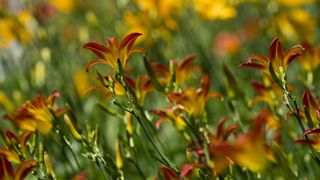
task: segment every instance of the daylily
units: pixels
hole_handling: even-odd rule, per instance
[[[303,55],[298,58],[298,60],[302,65],[303,69],[307,71],[312,71],[318,68],[320,64],[320,44],[316,47],[314,49],[310,43],[306,42],[305,42],[301,45],[305,48],[305,52]]]
[[[303,105],[306,111],[308,111],[309,114],[312,121],[315,125],[317,125],[319,124],[320,112],[320,100],[316,100],[309,91],[305,91],[303,95]]]
[[[156,127],[159,128],[162,123],[162,122],[166,121],[170,122],[174,124],[178,130],[182,130],[186,125],[186,124],[182,117],[182,111],[172,106],[168,106],[166,110],[167,111],[159,110],[152,110],[150,111],[157,115],[161,117],[161,119],[157,120],[156,123]]]
[[[175,79],[175,83],[176,83],[178,87],[183,87],[183,86],[190,78],[193,74],[193,72],[199,71],[201,67],[197,66],[191,66],[191,64],[196,57],[195,55],[190,55],[186,57],[185,58],[180,64],[175,60],[171,60],[170,63],[172,63],[174,67]],[[167,83],[170,81],[171,74],[170,73],[170,69],[167,67],[160,64],[155,63],[154,65],[153,63],[153,67],[157,74],[159,74],[160,79],[160,82]]]
[[[269,147],[266,143],[265,138],[265,126],[268,117],[266,113],[260,113],[254,122],[253,128],[250,132],[246,133],[239,134],[236,138],[234,143],[230,143],[226,141],[218,143],[212,143],[210,149],[212,154],[217,156],[221,156],[229,159],[230,163],[234,162],[239,165],[247,168],[252,171],[260,171],[266,167],[270,161],[275,161],[275,160]]]
[[[313,129],[309,129],[304,132],[304,135],[309,135],[308,137],[310,138],[306,139],[305,137],[301,137],[295,140],[294,143],[299,144],[306,144],[306,145],[310,144],[316,149],[319,151],[320,151],[320,128],[311,128]]]
[[[239,127],[239,125],[237,124],[232,124],[227,127],[228,128],[224,128],[224,125],[227,119],[226,117],[222,117],[217,124],[217,129],[215,133],[209,133],[210,146],[212,145],[226,141],[230,135],[236,131]],[[224,156],[221,156],[214,153],[210,153],[210,157],[213,163],[209,166],[212,166],[212,170],[214,175],[216,175],[220,173],[222,171],[231,163],[229,159]]]
[[[194,165],[191,165],[188,164],[184,165],[179,168],[181,173],[178,175],[172,170],[164,166],[161,166],[160,168],[165,178],[165,180],[182,180],[187,179],[187,180],[191,179],[192,175],[192,170],[194,169]]]
[[[268,84],[270,85],[264,85],[266,84],[256,81],[252,81],[251,84],[253,88],[256,92],[259,95],[254,98],[253,97],[252,104],[254,105],[261,102],[264,102],[270,105],[271,106],[276,106],[280,104],[278,103],[282,103],[278,100],[280,100],[282,96],[282,91],[280,87],[274,83],[272,82]]]
[[[26,156],[26,154],[25,154],[27,146],[26,145],[28,140],[33,133],[34,132],[28,131],[23,132],[18,138],[14,133],[10,132],[12,131],[7,131],[5,134],[6,142],[7,140],[6,146],[8,147],[0,147],[0,154],[5,155],[8,160],[14,163],[21,163],[21,158],[25,158]]]
[[[293,59],[303,54],[304,48],[300,45],[296,45],[284,52],[283,48],[278,38],[275,38],[272,42],[269,48],[269,57],[264,56],[260,54],[255,54],[249,57],[247,62],[243,63],[238,66],[241,68],[254,68],[262,70],[268,77],[272,78],[272,74],[269,70],[269,65],[271,65],[277,78],[280,80],[284,80],[286,73],[287,68],[289,63],[291,63]],[[258,61],[259,62],[253,62],[254,59]]]
[[[127,76],[125,77],[126,81],[130,87],[131,87],[137,98],[140,104],[143,104],[146,96],[149,92],[153,91],[154,89],[153,87],[150,78],[146,75],[142,75],[144,76],[141,76],[135,81],[129,77]]]
[[[44,134],[48,134],[50,131],[52,127],[52,123],[53,117],[50,111],[51,110],[58,116],[62,114],[63,110],[64,109],[54,109],[54,101],[56,97],[60,97],[60,95],[57,91],[53,91],[51,95],[50,95],[46,101],[45,97],[42,95],[38,95],[34,100],[30,101],[28,101],[24,104],[23,104],[21,108],[17,110],[15,114],[11,115],[8,115],[8,114],[4,116],[5,118],[10,120],[15,123],[18,127],[19,128],[24,130],[31,131],[40,130],[38,131]]]
[[[105,93],[104,95],[107,99],[112,98],[112,93],[113,93],[117,96],[123,96],[126,94],[126,90],[125,89],[121,84],[121,83],[114,78],[113,75],[107,74],[103,76],[101,74],[101,78],[100,80],[98,76],[97,78],[101,84],[101,85],[90,87],[90,88],[86,90],[85,94],[87,94],[97,90],[101,90]],[[102,81],[104,82],[101,82]]]
[[[132,33],[123,38],[123,40],[119,43],[117,39],[114,37],[107,38],[108,45],[106,46],[103,45],[95,42],[91,42],[84,44],[84,48],[91,50],[91,51],[100,59],[89,62],[86,66],[87,71],[93,66],[97,64],[106,64],[112,67],[114,70],[119,71],[120,69],[125,70],[127,63],[129,60],[131,53],[135,53],[136,52],[141,53],[145,53],[144,49],[140,48],[134,48],[133,46],[138,37],[142,35],[141,33]],[[121,65],[121,67],[120,68],[118,62],[119,61]]]
[[[16,170],[14,170],[12,165],[10,163],[6,158],[5,156],[0,154],[0,179],[7,180],[21,180],[25,178],[31,171],[37,167],[37,162],[34,160],[28,160],[23,162],[18,166]]]
[[[217,97],[222,98],[222,96],[217,92],[209,92],[210,90],[210,80],[208,75],[203,75],[201,81],[201,88],[196,89],[192,88],[188,88],[184,89],[181,93],[167,93],[166,95],[168,99],[172,102],[176,103],[178,107],[184,110],[189,113],[190,116],[194,116],[197,117],[202,116],[203,113],[205,108],[205,104],[207,100],[211,97]]]

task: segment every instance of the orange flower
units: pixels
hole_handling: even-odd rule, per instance
[[[39,130],[40,132],[44,134],[48,134],[50,131],[52,127],[52,123],[51,122],[53,119],[52,115],[50,111],[54,109],[54,101],[56,97],[60,97],[60,94],[56,91],[55,91],[48,97],[47,101],[44,96],[40,95],[38,95],[35,99],[31,101],[32,102],[28,101],[18,110],[17,110],[16,114],[10,115],[5,115],[5,118],[10,120],[16,124],[20,129],[31,131]],[[55,112],[57,116],[61,115],[63,111],[62,109],[59,109],[55,111]]]
[[[10,163],[6,158],[5,156],[0,154],[0,179],[9,180],[20,180],[25,178],[33,169],[37,167],[37,162],[34,160],[28,160],[23,162],[19,165],[15,171],[14,171],[13,167]]]
[[[182,87],[186,81],[190,79],[190,75],[191,77],[193,74],[193,72],[201,70],[199,66],[191,66],[191,64],[196,57],[195,55],[190,55],[186,57],[185,58],[180,64],[175,60],[171,60],[170,63],[172,63],[174,67],[175,75],[175,83],[176,83],[178,87]],[[153,66],[155,70],[159,75],[161,78],[160,77],[160,82],[167,83],[170,81],[171,74],[170,73],[170,69],[167,67],[160,64],[155,63]]]
[[[247,168],[253,171],[259,171],[263,169],[268,165],[269,161],[275,161],[271,151],[265,141],[265,125],[268,120],[268,113],[260,113],[254,122],[254,126],[251,132],[247,133],[239,134],[236,138],[234,143],[230,143],[225,141],[223,142],[215,143],[211,144],[211,153],[217,156],[221,156],[229,159],[229,163],[233,162],[239,165]]]
[[[320,151],[320,135],[319,137],[320,132],[320,128],[311,128],[313,129],[309,129],[304,132],[304,135],[309,135],[309,138],[307,139],[304,138],[306,137],[301,137],[295,140],[294,143],[299,144],[307,144],[305,145],[311,144],[316,150]]]
[[[306,111],[305,112],[307,111],[312,121],[315,125],[317,125],[319,124],[320,116],[320,100],[316,100],[309,91],[305,91],[303,95],[303,105]]]
[[[5,144],[9,147],[1,147],[0,150],[0,154],[5,155],[8,160],[15,163],[21,163],[21,158],[25,158],[26,156],[25,151],[26,153],[26,145],[28,140],[33,133],[34,132],[28,131],[23,132],[19,137],[18,137],[10,131],[7,131],[5,134],[6,139],[8,143]]]
[[[182,112],[178,109],[174,107],[170,106],[168,106],[166,111],[158,110],[152,110],[153,113],[161,117],[161,119],[157,120],[156,125],[157,128],[160,128],[160,126],[164,121],[168,121],[174,124],[178,130],[182,130],[186,125],[185,121],[183,119],[181,114]]]
[[[125,77],[126,81],[128,84],[132,89],[134,91],[137,98],[140,104],[143,104],[146,96],[149,92],[153,91],[154,89],[151,82],[150,78],[146,75],[142,76],[141,76],[135,81],[129,77],[127,76]]]
[[[258,103],[264,102],[270,105],[270,106],[274,106],[279,105],[281,97],[282,97],[282,91],[280,87],[274,83],[273,83],[268,86],[263,83],[256,81],[252,81],[251,84],[254,89],[258,95],[252,100],[252,104],[254,105]]]
[[[210,88],[210,80],[208,75],[203,75],[201,82],[201,88],[196,89],[192,88],[188,88],[184,89],[181,93],[167,93],[166,95],[168,99],[172,102],[176,103],[178,107],[184,110],[189,113],[189,115],[197,117],[202,116],[202,115],[204,111],[206,101],[211,97],[223,97],[217,92],[209,92]]]
[[[165,179],[166,180],[178,180],[187,179],[191,179],[192,175],[192,170],[195,168],[194,165],[193,165],[185,164],[187,165],[183,165],[179,168],[181,173],[178,175],[172,170],[164,166],[161,166],[160,168],[164,175]]]
[[[292,60],[298,56],[302,55],[304,48],[300,45],[296,45],[284,52],[283,48],[278,38],[275,38],[272,42],[269,49],[269,57],[266,57],[260,54],[255,54],[249,57],[248,61],[239,65],[240,68],[254,68],[262,70],[265,74],[271,78],[272,76],[271,72],[269,70],[270,63],[272,67],[276,76],[279,80],[284,80],[286,73],[286,71],[288,64],[292,62]],[[258,61],[259,62],[253,62],[254,59]]]
[[[144,53],[145,53],[144,49],[140,48],[133,48],[133,46],[138,37],[142,35],[141,33],[132,33],[124,37],[124,38],[119,44],[118,40],[115,37],[107,38],[108,46],[105,46],[95,42],[91,42],[84,44],[84,48],[91,50],[94,54],[98,56],[100,59],[89,62],[86,66],[87,72],[90,67],[96,64],[106,64],[110,66],[115,70],[119,71],[120,70],[118,66],[118,61],[120,61],[121,65],[121,69],[125,70],[126,65],[129,59],[130,54],[135,52]]]

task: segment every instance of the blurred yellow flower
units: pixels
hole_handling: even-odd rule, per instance
[[[31,39],[33,35],[33,30],[35,25],[35,21],[31,15],[28,11],[20,11],[17,16],[8,16],[0,17],[0,30],[1,28],[0,35],[0,48],[6,47],[12,42],[16,40],[22,43],[28,43]]]
[[[295,8],[289,11],[282,11],[278,14],[276,16],[273,20],[273,24],[277,29],[277,34],[279,33],[285,38],[289,40],[300,39],[311,41],[314,39],[315,30],[316,26],[316,21],[311,15],[309,12],[303,9],[299,8]]]
[[[6,111],[11,112],[14,108],[14,107],[10,100],[3,91],[0,91],[0,107],[2,106],[4,107]]]
[[[85,97],[86,93],[87,90],[91,87],[88,73],[84,70],[82,69],[80,69],[76,71],[73,76],[73,82],[76,89],[77,94],[82,98]]]
[[[65,13],[69,13],[73,11],[77,2],[75,1],[77,0],[50,0],[50,3],[58,10]]]
[[[217,1],[213,0],[193,0],[193,5],[195,9],[200,15],[202,18],[210,20],[223,20],[230,19],[236,16],[237,14],[236,8],[229,3],[228,2],[227,0],[221,0]]]
[[[136,0],[135,2],[139,9],[135,12],[131,11],[126,11],[124,18],[125,22],[128,27],[129,31],[133,31],[140,32],[145,35],[140,39],[149,44],[152,43],[157,39],[162,39],[167,40],[171,37],[171,32],[178,28],[178,24],[175,20],[174,17],[182,10],[183,6],[183,0],[178,0],[174,1],[170,0],[164,0],[160,1],[156,0]]]

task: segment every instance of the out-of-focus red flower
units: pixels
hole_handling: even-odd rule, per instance
[[[40,132],[44,134],[48,134],[51,130],[53,117],[50,111],[51,109],[54,113],[55,111],[56,116],[60,116],[63,112],[65,110],[61,109],[55,109],[54,106],[54,101],[56,97],[60,97],[60,96],[59,92],[55,91],[54,90],[47,100],[43,95],[38,95],[34,100],[30,101],[28,101],[24,104],[22,106],[15,114],[11,115],[5,114],[5,118],[10,120],[15,123],[18,127],[20,129],[31,131],[39,130]]]
[[[177,60],[171,60],[170,63],[172,63],[174,67],[175,75],[175,82],[178,87],[183,87],[183,86],[190,78],[193,74],[194,72],[199,71],[200,71],[201,68],[198,66],[191,66],[192,63],[196,57],[195,55],[190,55],[186,57],[185,58],[180,65]],[[155,70],[159,77],[159,81],[165,84],[169,82],[171,77],[170,70],[169,68],[161,64],[155,63],[153,65],[154,70]]]
[[[180,130],[184,128],[186,125],[185,121],[182,118],[182,114],[181,110],[176,108],[172,106],[168,106],[166,110],[167,111],[159,110],[152,110],[153,113],[161,117],[161,119],[157,120],[156,125],[157,128],[160,128],[160,125],[163,123],[161,122],[167,121],[173,123],[176,127],[176,128]]]
[[[14,170],[12,165],[10,163],[6,158],[5,156],[0,154],[0,179],[7,180],[20,180],[25,178],[31,171],[37,167],[37,162],[34,160],[28,160],[23,162],[18,166],[16,170]]]
[[[265,126],[268,119],[268,114],[262,111],[258,116],[254,122],[253,128],[250,132],[237,135],[235,142],[232,143],[225,141],[210,144],[210,153],[216,157],[221,157],[219,169],[220,170],[224,169],[228,164],[235,163],[239,165],[247,168],[253,171],[260,171],[266,167],[270,161],[275,161],[270,148],[266,143],[265,138]]]
[[[218,92],[209,92],[210,90],[210,80],[208,75],[203,75],[202,79],[201,80],[201,88],[196,89],[192,88],[187,88],[178,93],[167,93],[166,95],[170,101],[176,103],[178,107],[184,110],[189,113],[189,115],[197,117],[202,116],[203,113],[205,108],[205,104],[207,100],[211,97],[217,97],[222,98],[222,94],[221,96]]]
[[[88,69],[97,64],[106,64],[110,66],[115,70],[119,71],[119,68],[123,70],[125,70],[130,54],[136,52],[141,53],[145,53],[144,49],[140,48],[134,48],[133,46],[138,37],[142,35],[141,33],[132,33],[123,38],[123,39],[119,44],[118,40],[115,37],[107,38],[108,45],[106,46],[103,45],[95,42],[91,42],[84,44],[84,48],[91,50],[91,51],[100,59],[89,62],[86,66],[87,71],[89,70]],[[121,65],[121,67],[118,67],[118,61],[120,61]]]
[[[6,147],[1,147],[0,150],[0,154],[5,155],[8,160],[14,163],[21,163],[21,157],[24,158],[26,157],[26,154],[27,142],[30,137],[33,133],[34,132],[28,131],[23,132],[18,138],[13,132],[9,131],[8,131],[5,133],[5,137],[7,141],[6,145],[8,146]]]
[[[308,112],[313,123],[317,125],[319,124],[320,112],[320,100],[316,100],[311,93],[307,90],[306,90],[303,95],[303,105],[304,107]]]
[[[304,132],[304,135],[309,135],[309,137],[307,140],[305,137],[301,137],[295,140],[294,143],[299,144],[304,144],[308,145],[308,144],[312,145],[315,149],[320,150],[320,128],[311,128],[313,129],[309,129]]]
[[[146,75],[142,75],[144,76],[140,76],[135,82],[134,80],[127,76],[125,77],[126,81],[128,84],[133,90],[136,96],[139,101],[139,103],[143,104],[146,96],[149,92],[153,91],[154,89],[151,82],[150,78]]]
[[[192,171],[194,168],[194,166],[192,165],[187,165],[189,164],[185,165],[184,165],[179,168],[181,173],[178,175],[172,170],[164,166],[161,166],[160,168],[163,173],[165,180],[180,180],[185,179],[190,180],[192,176]]]
[[[218,34],[214,41],[214,45],[213,49],[215,53],[221,56],[230,55],[232,55],[238,52],[240,47],[240,41],[239,36],[235,33],[223,32]]]

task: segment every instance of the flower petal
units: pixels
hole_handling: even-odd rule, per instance
[[[107,62],[101,59],[98,60],[96,60],[89,62],[86,66],[86,71],[88,72],[91,67],[97,64],[103,64]]]
[[[90,50],[100,58],[103,59],[105,58],[105,54],[104,56],[105,53],[110,53],[110,49],[107,47],[98,43],[94,42],[90,42],[85,44],[84,43],[83,48],[85,48]]]
[[[37,162],[34,160],[30,160],[22,162],[16,170],[15,174],[15,178],[13,179],[17,180],[20,180],[25,178],[33,169],[37,167]]]

